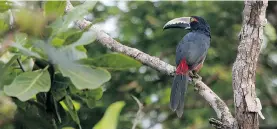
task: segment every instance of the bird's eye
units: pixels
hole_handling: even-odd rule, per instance
[[[195,18],[191,18],[190,21],[191,22],[197,22],[199,21]]]

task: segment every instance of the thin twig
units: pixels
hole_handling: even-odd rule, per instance
[[[17,60],[17,61],[19,65],[21,70],[23,71],[21,72],[25,72],[25,71],[22,64],[19,59],[18,57]]]
[[[136,117],[133,124],[132,129],[135,129],[137,125],[139,122],[139,120],[140,122],[143,116],[143,111],[142,113],[143,109],[143,105],[135,96],[131,95],[132,97],[137,103],[139,107],[139,110],[137,112]]]

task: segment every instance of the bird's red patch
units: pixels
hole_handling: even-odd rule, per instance
[[[196,71],[196,73],[199,72],[203,65],[203,62],[201,63],[193,69],[195,70],[193,71]]]
[[[187,59],[183,58],[177,67],[176,72],[177,75],[183,75],[187,73],[189,69],[187,63],[186,64],[186,60]]]

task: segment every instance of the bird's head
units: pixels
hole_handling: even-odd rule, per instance
[[[198,30],[210,32],[210,28],[208,23],[202,18],[198,16],[192,16],[190,17],[182,17],[173,19],[168,22],[164,25],[163,29],[176,28],[180,28],[190,30]]]

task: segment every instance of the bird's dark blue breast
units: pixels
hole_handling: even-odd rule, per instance
[[[178,65],[183,58],[185,58],[187,63],[190,68],[191,69],[202,62],[205,58],[207,53],[207,51],[210,45],[210,37],[202,33],[198,32],[191,32],[187,34],[183,37],[183,38],[179,43],[176,50],[176,63],[177,67]]]

